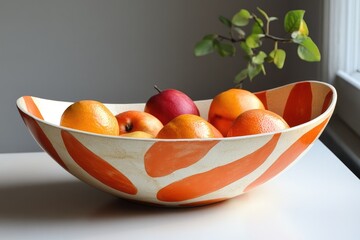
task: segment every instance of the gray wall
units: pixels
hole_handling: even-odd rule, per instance
[[[306,16],[315,42],[320,39],[319,25],[321,1],[303,1],[296,3],[290,0],[259,1],[219,0],[111,0],[104,1],[92,0],[0,0],[0,152],[14,152],[39,151],[40,149],[27,131],[16,109],[15,100],[22,95],[31,95],[51,99],[73,101],[84,99],[96,99],[103,102],[145,102],[154,92],[152,86],[156,84],[163,88],[176,88],[185,92],[194,99],[211,98],[217,93],[233,86],[232,80],[242,62],[242,57],[223,59],[215,55],[196,59],[192,54],[193,45],[206,33],[217,32],[224,33],[224,29],[217,19],[218,15],[231,16],[242,7],[254,10],[258,5],[273,15],[281,17],[290,8],[306,8],[308,11]],[[318,64],[312,65],[298,61],[295,54],[289,54],[286,70],[280,71],[269,67],[267,76],[245,84],[245,88],[255,91],[281,85],[288,82],[309,78],[318,78]]]

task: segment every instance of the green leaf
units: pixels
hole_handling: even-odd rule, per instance
[[[284,65],[286,57],[286,52],[284,50],[280,49],[274,49],[269,55],[273,60],[274,63],[278,69],[282,69]]]
[[[302,60],[310,62],[317,62],[321,60],[321,55],[319,50],[317,46],[312,40],[310,37],[307,37],[306,39],[299,44],[297,51],[298,55]]]
[[[262,34],[263,32],[263,30],[261,26],[258,25],[260,24],[254,23],[252,27],[252,29],[251,33],[254,34]]]
[[[289,11],[285,16],[284,21],[284,27],[286,32],[291,33],[299,30],[301,22],[305,13],[305,11],[303,10],[291,10],[293,11]]]
[[[248,46],[245,42],[241,42],[240,45],[242,49],[246,54],[247,55],[253,55],[253,53],[252,49],[248,47]]]
[[[302,19],[298,30],[299,31],[301,35],[306,36],[310,35],[309,34],[309,32],[306,22],[303,20],[305,19]]]
[[[247,46],[251,48],[256,48],[261,46],[261,37],[264,35],[258,34],[252,34],[247,37],[245,43],[246,41]]]
[[[251,81],[255,76],[257,76],[262,70],[262,64],[260,65],[256,64],[252,64],[250,63],[247,68],[249,77]]]
[[[218,35],[216,34],[207,34],[209,35],[205,35],[203,38],[203,40],[213,40],[218,38]]]
[[[266,71],[264,65],[265,64],[261,64],[261,68],[263,75],[266,75]]]
[[[233,16],[232,20],[232,24],[238,26],[245,26],[249,23],[249,19],[252,18],[251,14],[245,9],[241,9],[240,11]]]
[[[269,21],[269,17],[265,11],[258,7],[257,8],[257,9],[264,17],[267,21]]]
[[[308,38],[307,36],[303,35],[298,31],[296,31],[292,33],[291,36],[292,39],[294,43],[301,44],[304,40]]]
[[[293,40],[293,42],[300,44],[305,40],[307,39],[309,32],[309,31],[307,27],[306,22],[303,20],[302,19],[299,30],[291,33],[291,37]]]
[[[267,55],[265,52],[261,51],[257,54],[257,55],[252,58],[252,63],[257,64],[262,64],[264,63],[264,59],[268,56]]]
[[[223,23],[224,25],[228,27],[232,27],[232,24],[230,20],[225,17],[221,16],[219,16],[219,21]]]
[[[194,55],[197,56],[203,56],[211,53],[214,52],[214,47],[213,40],[209,39],[204,39],[200,41],[195,45],[194,51]]]
[[[235,34],[236,33],[239,39],[243,39],[244,38],[246,34],[244,30],[238,27],[233,27],[232,30]]]
[[[259,26],[260,24],[260,27],[263,27],[264,25],[263,20],[260,18],[255,16],[255,19],[254,17],[256,24],[257,22]]]
[[[244,69],[239,73],[235,76],[235,78],[234,83],[238,84],[240,83],[248,77],[248,69]]]
[[[215,47],[219,55],[223,57],[230,56],[234,56],[236,51],[236,49],[232,44],[222,43],[220,42],[216,44]]]

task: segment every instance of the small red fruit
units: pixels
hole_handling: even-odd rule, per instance
[[[176,117],[183,114],[191,114],[199,116],[199,111],[193,100],[188,96],[184,93],[178,90],[172,89],[168,89],[161,91],[155,85],[154,87],[159,93],[151,97],[146,103],[144,111],[151,114],[160,120],[164,125]]]
[[[117,120],[119,127],[119,133],[120,135],[137,131],[140,131],[148,133],[155,137],[161,129],[162,129],[163,125],[157,118],[150,114],[145,112],[139,111],[127,111],[120,113],[115,116]]]

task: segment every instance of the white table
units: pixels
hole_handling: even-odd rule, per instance
[[[360,180],[341,163],[321,142],[317,141],[310,151],[289,169],[273,180],[248,193],[228,201],[203,207],[174,209],[144,206],[119,199],[95,189],[81,182],[66,172],[44,153],[0,154],[0,239],[161,239],[280,239],[317,239],[360,239]]]

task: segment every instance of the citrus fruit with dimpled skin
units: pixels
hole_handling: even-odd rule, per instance
[[[207,121],[203,118],[199,116],[191,114],[184,114],[177,117],[172,120],[161,129],[156,138],[169,139],[176,139],[197,138],[217,138],[222,137],[222,134],[213,126]]]
[[[163,124],[154,116],[146,112],[130,110],[130,111],[121,112],[115,116],[117,120],[119,127],[119,132],[120,136],[122,134],[129,133],[137,131],[142,131],[150,134],[155,137],[163,126]]]
[[[279,115],[271,111],[262,109],[253,109],[244,112],[237,117],[228,132],[226,137],[241,136],[259,134],[263,133],[276,132],[289,128],[289,126],[283,118]]]
[[[220,131],[222,135],[226,136],[229,129],[232,125],[233,121],[242,113],[248,110],[253,109],[264,109],[264,106],[260,99],[254,94],[246,90],[233,88],[223,92],[215,96],[210,105],[208,115],[208,121]]]
[[[200,115],[197,107],[193,101],[189,96],[182,92],[178,90],[172,89],[168,89],[161,91],[156,88],[159,92],[159,93],[149,98],[145,106],[144,111],[151,114],[157,118],[165,125],[174,118],[180,115],[185,114],[189,114]]]
[[[119,127],[116,119],[112,112],[103,104],[100,102],[92,100],[81,100],[70,105],[63,113],[61,117],[60,124],[62,126],[79,130],[100,134],[109,135],[119,135]]]

